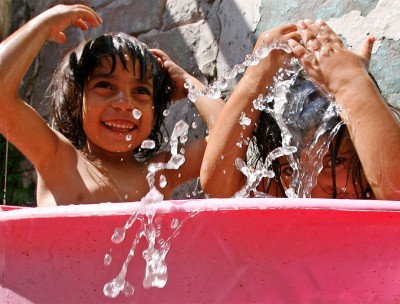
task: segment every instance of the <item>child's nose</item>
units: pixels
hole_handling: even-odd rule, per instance
[[[131,111],[134,109],[135,109],[135,103],[133,97],[123,91],[119,91],[119,92],[115,97],[113,100],[112,105],[114,108],[118,108],[126,110]]]

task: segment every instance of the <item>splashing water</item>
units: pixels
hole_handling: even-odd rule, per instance
[[[188,130],[188,126],[184,121],[179,121],[176,125],[171,136],[171,142],[177,143],[171,150],[171,159],[166,163],[153,163],[149,165],[148,170],[147,179],[150,189],[146,196],[142,198],[138,210],[132,214],[124,226],[116,228],[111,238],[112,242],[116,244],[123,242],[127,231],[135,222],[139,222],[140,226],[136,232],[132,246],[124,263],[118,275],[109,282],[104,285],[103,292],[105,296],[112,298],[117,297],[121,292],[126,296],[130,296],[134,294],[135,289],[133,285],[126,280],[128,266],[135,254],[136,247],[143,236],[146,240],[148,245],[146,249],[142,252],[142,256],[146,262],[145,275],[143,281],[143,287],[146,288],[156,287],[160,288],[164,287],[167,282],[168,276],[167,271],[166,256],[169,251],[172,241],[179,233],[184,223],[189,219],[196,215],[198,211],[191,212],[179,223],[178,219],[173,219],[171,226],[173,230],[172,234],[165,240],[161,237],[161,226],[155,226],[154,221],[157,207],[162,201],[164,197],[155,187],[155,176],[157,172],[166,169],[178,169],[184,163],[185,159],[183,155],[177,152],[177,144],[182,136],[186,136]],[[164,175],[160,175],[160,188],[166,187],[167,181]],[[110,265],[112,258],[111,254],[106,254],[104,261],[106,266]]]
[[[141,145],[141,148],[146,149],[154,149],[156,145],[154,141],[152,140],[144,140]]]
[[[294,172],[291,183],[285,194],[290,197],[308,197],[316,182],[316,178],[322,167],[322,158],[325,154],[329,143],[334,136],[341,123],[338,114],[338,108],[326,95],[315,101],[318,116],[308,114],[307,106],[314,102],[307,97],[313,94],[300,94],[304,91],[311,93],[318,90],[304,75],[303,70],[296,60],[292,60],[286,69],[281,69],[275,80],[267,96],[260,95],[253,103],[254,108],[265,112],[273,116],[282,131],[282,147],[277,148],[268,155],[263,163],[251,168],[239,157],[234,164],[247,178],[247,183],[241,190],[236,193],[234,197],[247,197],[252,191],[256,197],[268,197],[266,193],[257,191],[257,186],[264,177],[271,178],[275,176],[271,168],[272,162],[279,157],[286,156]],[[190,218],[196,215],[199,211],[192,212],[180,222],[175,218],[171,223],[172,233],[165,241],[160,235],[160,227],[156,227],[153,220],[156,213],[156,206],[161,203],[164,197],[155,187],[155,176],[157,172],[167,169],[179,169],[185,161],[183,153],[178,153],[178,144],[186,142],[189,127],[187,123],[181,120],[175,126],[170,139],[171,151],[171,159],[166,163],[153,163],[149,165],[147,179],[150,189],[147,195],[142,198],[139,208],[128,220],[124,227],[116,228],[111,240],[117,245],[124,240],[127,231],[136,222],[140,222],[140,227],[137,231],[131,248],[119,274],[112,280],[104,285],[103,293],[107,296],[113,298],[117,297],[121,292],[128,296],[132,295],[135,290],[133,285],[126,281],[126,277],[128,266],[135,253],[136,246],[143,236],[147,241],[149,247],[141,253],[146,263],[146,270],[142,285],[146,288],[155,287],[164,288],[168,278],[165,259],[171,245],[171,241],[178,235],[184,223]],[[256,65],[273,50],[278,49],[291,53],[289,46],[276,43],[270,45],[264,44],[252,54],[246,56],[243,63],[235,65],[232,70],[223,72],[223,76],[219,78],[204,90],[196,91],[194,86],[189,83],[184,83],[189,92],[187,97],[194,103],[199,96],[206,96],[217,99],[221,97],[221,91],[227,88],[227,80],[235,78],[239,73],[243,73],[247,67]],[[243,112],[238,122],[243,128],[251,124],[251,120]],[[105,264],[111,263],[112,257],[108,253],[105,257]],[[249,144],[249,139],[242,138],[238,145]],[[146,142],[142,148],[150,148],[153,143]],[[160,177],[160,188],[167,182]],[[165,117],[170,113],[164,112]]]
[[[255,186],[260,179],[260,174],[270,178],[274,176],[271,166],[271,161],[277,157],[286,156],[293,171],[291,183],[285,192],[288,197],[299,197],[306,198],[311,196],[311,192],[317,182],[317,178],[323,167],[323,159],[328,149],[330,144],[342,123],[339,116],[340,109],[333,101],[332,97],[326,94],[309,80],[296,59],[292,59],[285,69],[281,69],[274,79],[274,83],[269,90],[269,94],[264,98],[260,95],[253,103],[254,107],[267,113],[275,119],[281,131],[282,139],[282,146],[279,151],[274,150],[268,156],[262,168],[247,176],[247,184],[235,195],[239,197],[247,197],[251,190],[257,193]],[[264,174],[265,169],[268,173]]]
[[[273,85],[269,88],[267,96],[260,95],[253,102],[254,109],[266,112],[274,118],[280,128],[282,137],[282,146],[272,151],[265,160],[263,164],[253,168],[247,166],[244,161],[240,159],[236,160],[235,165],[247,178],[246,184],[233,197],[248,197],[252,191],[256,197],[264,197],[269,196],[264,193],[257,191],[257,186],[264,177],[271,178],[275,175],[271,167],[272,161],[279,157],[286,156],[293,171],[292,180],[286,192],[287,197],[310,197],[311,191],[316,184],[318,175],[321,171],[323,166],[322,160],[326,153],[330,143],[336,134],[342,123],[339,116],[340,109],[334,102],[332,97],[327,95],[307,78],[297,59],[293,58],[285,67],[280,69],[274,79]],[[252,54],[247,55],[244,62],[235,66],[232,70],[224,72],[223,76],[206,89],[196,92],[194,86],[188,84],[190,98],[194,103],[197,97],[206,95],[211,98],[215,97],[209,93],[212,88],[215,92],[224,88],[226,80],[235,78],[239,73],[243,73],[246,67],[257,65],[260,61],[268,56],[272,50],[279,49],[291,54],[291,49],[286,45],[275,42],[269,45],[265,43]],[[238,123],[244,128],[252,123],[243,112]],[[239,147],[249,144],[249,139],[242,139],[235,144]],[[216,99],[221,95],[215,94]]]

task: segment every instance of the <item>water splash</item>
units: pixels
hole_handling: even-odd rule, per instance
[[[332,97],[327,95],[309,80],[297,59],[293,58],[286,66],[281,68],[274,78],[273,85],[267,89],[269,93],[265,96],[259,95],[253,102],[254,109],[265,112],[273,117],[281,130],[282,140],[282,147],[271,152],[262,165],[255,168],[248,167],[243,160],[237,160],[235,165],[247,178],[246,184],[236,193],[234,197],[248,197],[252,191],[255,196],[267,196],[257,191],[256,187],[264,177],[270,178],[275,177],[270,162],[279,157],[286,156],[293,171],[292,180],[286,192],[287,197],[310,197],[311,192],[317,181],[317,177],[323,166],[322,161],[332,140],[342,123],[339,116],[340,109],[334,101]],[[256,65],[270,54],[272,50],[282,50],[291,54],[291,50],[287,45],[276,42],[268,45],[264,42],[253,54],[246,55],[243,63],[235,65],[233,69],[224,72],[222,77],[203,90],[196,91],[195,87],[189,83],[185,84],[189,92],[188,98],[194,103],[199,96],[207,96],[211,98],[220,98],[220,90],[226,89],[226,81],[234,78],[239,74],[244,72],[247,67]],[[252,123],[243,112],[238,123],[244,128]],[[250,143],[250,139],[242,139],[235,144],[240,148]]]
[[[144,140],[141,145],[141,148],[146,149],[154,149],[156,145],[155,142],[156,141],[150,140]]]
[[[263,177],[272,178],[274,174],[271,166],[273,160],[282,156],[286,156],[293,171],[291,182],[285,193],[289,197],[300,197],[305,198],[311,196],[311,192],[317,182],[317,178],[323,167],[323,158],[326,154],[330,144],[342,123],[339,115],[340,109],[331,96],[326,94],[309,80],[300,64],[296,59],[292,59],[285,68],[280,69],[276,76],[267,96],[260,95],[253,103],[254,108],[265,112],[272,116],[280,128],[282,139],[282,147],[275,150],[269,154],[261,168],[245,169],[246,164],[240,163],[238,168],[247,178],[246,184],[236,193],[235,197],[248,197],[251,191],[257,196],[261,194],[255,189]]]
[[[142,114],[142,112],[140,110],[136,109],[135,108],[132,112],[133,117],[137,120],[139,120],[141,118]]]
[[[214,81],[207,87],[201,90],[196,90],[195,86],[189,82],[186,82],[184,86],[188,91],[188,99],[195,103],[198,97],[202,96],[206,96],[212,99],[216,99],[220,98],[222,94],[221,92],[227,88],[228,84],[228,80],[234,79],[238,74],[244,73],[246,67],[253,66],[257,65],[260,61],[268,56],[272,50],[282,50],[290,54],[291,50],[286,44],[282,44],[276,41],[271,44],[268,44],[264,42],[262,44],[253,54],[246,55],[244,62],[239,64],[235,65],[233,69],[224,72],[222,76],[218,78]]]
[[[180,138],[187,135],[188,126],[184,121],[179,121],[175,126],[171,136],[171,140],[174,144],[171,150],[171,159],[166,163],[153,163],[149,165],[148,170],[147,179],[150,190],[141,201],[138,210],[132,214],[124,226],[116,228],[111,238],[113,244],[120,244],[124,240],[127,230],[131,228],[135,222],[139,222],[141,226],[137,229],[132,246],[118,275],[109,282],[104,285],[103,292],[105,296],[112,298],[117,297],[121,292],[126,296],[130,296],[134,294],[135,288],[126,278],[129,264],[135,254],[136,248],[139,243],[141,238],[145,238],[148,245],[146,249],[142,251],[142,256],[146,262],[145,273],[143,281],[143,287],[146,288],[156,287],[160,288],[164,287],[168,280],[167,265],[165,260],[170,248],[172,240],[178,235],[184,223],[190,218],[196,215],[198,211],[191,212],[179,223],[178,219],[173,219],[173,224],[171,224],[172,234],[166,239],[161,238],[161,225],[156,226],[154,219],[157,207],[164,199],[163,194],[158,191],[155,185],[155,176],[159,171],[167,169],[179,169],[185,161],[183,154],[178,153],[177,146]],[[167,181],[164,175],[160,175],[160,188],[166,187]],[[112,258],[111,254],[107,254],[104,259],[105,266],[110,265]]]

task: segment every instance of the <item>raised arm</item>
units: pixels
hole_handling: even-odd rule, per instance
[[[190,179],[198,177],[199,175],[201,164],[206,147],[208,138],[192,141],[184,146],[185,152],[185,163],[176,171],[170,172],[169,181],[172,185],[174,187]],[[205,89],[206,87],[202,82],[188,73],[171,60],[167,54],[160,50],[156,49],[152,49],[153,54],[158,57],[160,62],[168,72],[170,75],[174,84],[172,92],[172,100],[178,100],[184,98],[188,95],[188,90],[185,86],[185,83],[189,83],[194,86],[196,91]],[[224,105],[224,101],[221,99],[214,99],[202,96],[197,98],[194,104],[201,116],[207,127],[209,134],[213,133],[215,129],[214,125]]]
[[[358,54],[347,49],[341,40],[324,21],[319,20],[315,23],[309,20],[298,22],[299,32],[307,48],[294,41],[288,41],[297,57],[301,59],[308,73],[312,79],[329,93],[334,95],[336,102],[342,106],[341,116],[347,125],[352,140],[364,170],[367,179],[377,199],[400,200],[400,159],[399,155],[400,139],[400,124],[385,101],[380,94],[374,82],[368,73],[368,66],[374,38],[370,37],[365,40]]]
[[[47,125],[37,112],[22,100],[17,94],[22,80],[31,63],[47,39],[48,40],[62,43],[67,39],[62,31],[69,26],[73,25],[85,30],[90,26],[94,27],[100,24],[101,20],[94,11],[84,5],[75,5],[71,6],[59,5],[48,10],[31,20],[6,39],[0,45],[0,85],[2,92],[0,96],[0,132],[22,152],[30,159],[36,168],[41,166],[48,156],[55,154],[59,140],[57,135]]]
[[[260,61],[258,65],[248,68],[227,102],[218,120],[210,137],[203,161],[200,178],[203,189],[210,197],[231,197],[245,184],[245,176],[234,166],[235,160],[239,157],[244,159],[246,154],[247,148],[246,144],[238,145],[236,144],[252,136],[255,126],[259,119],[261,113],[257,110],[253,109],[253,101],[261,94],[266,94],[268,86],[273,83],[273,77],[282,66],[284,61],[291,57],[284,51],[273,50],[268,57]],[[262,45],[263,41],[268,44],[278,41],[284,43],[289,39],[298,39],[298,37],[296,25],[291,24],[278,27],[270,31],[263,33],[254,47],[254,51],[258,49]],[[244,129],[238,122],[243,112],[251,120],[251,124]]]

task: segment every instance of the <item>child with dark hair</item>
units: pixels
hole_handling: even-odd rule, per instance
[[[358,54],[348,50],[338,36],[321,20],[314,22],[307,20],[295,24],[281,26],[263,34],[258,40],[254,50],[256,50],[265,42],[269,44],[277,40],[283,43],[287,43],[292,50],[292,54],[275,50],[257,65],[249,67],[225,106],[217,122],[205,153],[201,170],[200,180],[205,193],[212,197],[230,197],[240,190],[246,182],[246,177],[235,167],[236,158],[246,159],[248,146],[235,144],[243,138],[255,138],[257,156],[246,164],[255,169],[258,163],[263,162],[271,151],[282,146],[281,129],[273,115],[253,108],[253,102],[260,94],[267,95],[274,78],[280,68],[293,56],[298,58],[306,73],[304,77],[300,75],[287,94],[288,102],[292,96],[308,103],[298,117],[289,120],[295,136],[306,137],[302,130],[312,129],[320,112],[326,109],[332,97],[340,109],[339,114],[338,132],[330,144],[327,154],[323,158],[324,168],[318,176],[315,186],[307,197],[326,198],[351,198],[400,200],[400,126],[398,114],[382,97],[373,79],[367,72],[374,38],[367,38]],[[274,174],[274,178],[264,178],[256,189],[276,197],[285,197],[293,176],[293,170],[285,156],[273,160],[270,167]],[[251,120],[251,124],[244,129],[237,123],[243,112]],[[218,180],[224,180],[224,187],[218,187]]]
[[[149,190],[149,184],[146,179],[149,163],[167,163],[172,155],[167,151],[161,151],[164,141],[161,134],[165,109],[169,106],[170,102],[185,97],[187,92],[183,85],[189,81],[198,88],[204,85],[179,67],[163,51],[150,49],[135,38],[123,33],[106,34],[83,43],[66,55],[59,65],[49,87],[46,99],[51,107],[49,116],[50,128],[37,112],[18,97],[19,86],[31,62],[47,40],[61,43],[67,40],[63,30],[72,25],[84,30],[101,24],[102,20],[92,9],[83,5],[58,5],[44,12],[30,21],[0,44],[0,84],[4,89],[0,99],[0,132],[31,160],[38,173],[37,206],[89,203],[134,201],[142,198]],[[161,176],[168,182],[158,189],[167,199],[178,185],[199,175],[200,166],[206,143],[206,138],[185,144],[185,160],[178,170],[168,166],[157,173],[157,179]],[[215,101],[203,96],[195,104],[211,133],[213,123],[223,105],[222,100]],[[151,143],[145,147],[144,142]]]

